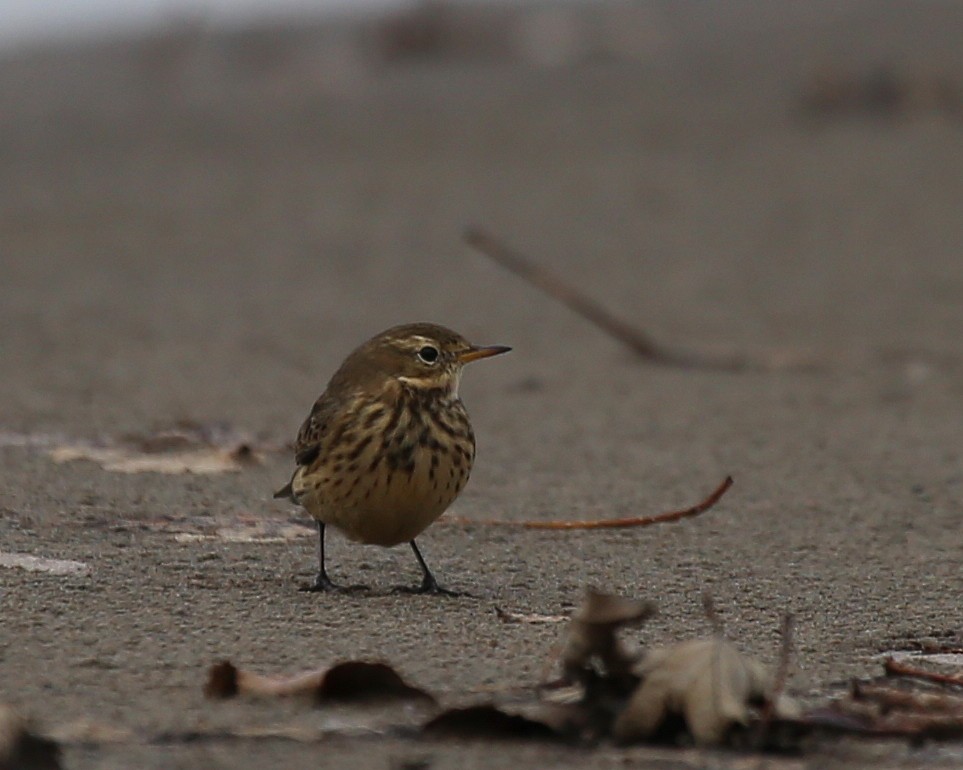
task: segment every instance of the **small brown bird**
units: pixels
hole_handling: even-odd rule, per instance
[[[356,542],[390,547],[408,541],[424,574],[417,593],[451,593],[436,582],[414,540],[449,507],[467,483],[475,452],[475,441],[468,415],[457,393],[464,364],[510,351],[504,346],[477,347],[452,330],[426,322],[397,326],[375,336],[353,351],[339,367],[298,432],[295,448],[296,469],[290,482],[273,496],[290,499],[304,507],[317,522],[319,537],[319,571],[315,581],[302,590],[323,591],[338,589],[325,572],[324,529],[329,524]]]

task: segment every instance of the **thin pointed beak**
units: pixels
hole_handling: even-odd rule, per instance
[[[510,351],[511,347],[501,346],[490,346],[478,347],[474,346],[457,357],[459,362],[465,364],[477,360],[502,354]]]

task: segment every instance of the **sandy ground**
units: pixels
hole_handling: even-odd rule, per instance
[[[205,476],[113,473],[89,462],[55,464],[40,447],[0,447],[0,550],[84,562],[86,576],[0,569],[0,695],[51,729],[82,717],[148,732],[269,722],[319,724],[329,716],[292,704],[208,703],[200,694],[205,668],[222,657],[267,672],[292,671],[347,657],[386,658],[418,684],[444,695],[537,681],[561,633],[558,625],[505,625],[492,607],[547,613],[567,612],[587,584],[658,600],[662,614],[629,638],[651,644],[707,631],[699,596],[711,590],[732,638],[768,662],[777,657],[779,615],[792,610],[797,620],[794,691],[806,696],[879,669],[878,654],[913,639],[960,639],[963,578],[963,346],[963,122],[924,98],[897,112],[807,115],[801,97],[819,67],[858,78],[886,65],[913,83],[935,74],[963,84],[963,11],[948,4],[819,3],[784,19],[743,1],[726,17],[701,4],[653,6],[654,42],[635,58],[591,57],[552,68],[448,56],[313,78],[273,61],[268,74],[217,49],[164,69],[164,48],[147,44],[26,55],[0,64],[0,431],[86,439],[152,430],[181,420],[222,421],[265,442],[287,442],[340,359],[361,340],[396,322],[433,319],[484,343],[510,344],[514,353],[470,369],[461,388],[479,437],[476,470],[452,513],[475,518],[590,518],[650,513],[692,503],[731,472],[737,483],[715,512],[688,522],[645,530],[564,534],[438,524],[420,538],[439,579],[475,598],[392,596],[390,586],[418,579],[409,551],[357,547],[332,537],[329,567],[336,578],[372,584],[370,596],[308,595],[295,590],[315,566],[312,533],[278,543],[176,542],[171,530],[214,519],[304,520],[270,497],[291,470],[284,452],[240,473]],[[67,747],[68,768],[189,767],[393,767],[424,759],[433,767],[744,767],[736,755],[609,748],[583,753],[543,746],[430,743],[371,737],[333,739],[320,746],[281,741]],[[489,227],[662,340],[690,347],[812,356],[816,370],[726,372],[646,366],[593,328],[470,251],[459,234],[469,222]],[[847,745],[779,763],[794,767],[953,766],[961,756],[950,749]]]

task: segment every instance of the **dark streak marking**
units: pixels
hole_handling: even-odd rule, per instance
[[[369,434],[362,439],[352,450],[348,455],[348,459],[351,461],[356,462],[364,451],[372,441],[372,436]]]

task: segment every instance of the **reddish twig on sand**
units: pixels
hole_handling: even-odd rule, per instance
[[[736,371],[751,369],[763,370],[793,368],[811,368],[814,364],[797,355],[788,355],[753,358],[742,355],[717,355],[672,349],[662,346],[641,330],[616,316],[574,286],[547,269],[535,263],[494,236],[477,227],[468,227],[464,233],[465,241],[481,253],[550,297],[560,302],[644,359],[657,364],[688,368],[703,368]]]
[[[937,673],[918,668],[901,663],[892,658],[887,658],[884,664],[884,669],[888,675],[919,679],[938,684],[958,686],[963,688],[963,676]]]
[[[683,509],[649,516],[613,519],[568,521],[564,520],[534,521],[480,520],[460,518],[447,518],[448,522],[466,525],[501,526],[529,529],[556,530],[579,530],[642,527],[679,520],[701,514],[713,507],[733,484],[732,476],[727,476],[725,480],[705,499],[696,505]]]

